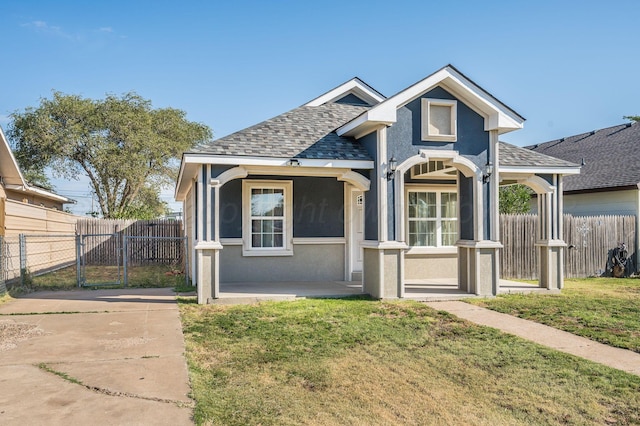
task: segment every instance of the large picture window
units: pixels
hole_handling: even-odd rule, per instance
[[[408,189],[407,200],[408,242],[410,247],[452,247],[457,240],[457,193],[448,191],[436,190]]]
[[[292,221],[292,181],[243,181],[243,249],[244,255],[266,255],[292,255],[291,239]]]

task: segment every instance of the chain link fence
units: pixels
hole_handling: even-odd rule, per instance
[[[13,237],[0,237],[0,295],[9,290],[53,290],[103,286],[116,287],[128,286],[135,287],[165,287],[189,285],[187,245],[185,237],[174,237],[132,236],[117,232],[112,234],[58,235],[35,235],[23,234]]]

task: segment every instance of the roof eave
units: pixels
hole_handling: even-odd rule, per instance
[[[581,166],[571,167],[547,166],[505,166],[499,165],[499,171],[500,173],[537,174],[547,174],[570,175],[576,175],[580,173]]]

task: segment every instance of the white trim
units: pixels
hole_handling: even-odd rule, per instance
[[[489,211],[491,216],[490,221],[491,226],[490,231],[490,239],[494,241],[500,241],[499,201],[499,148],[499,136],[497,130],[491,130],[489,133],[489,161],[493,166],[493,172],[489,179],[490,205]]]
[[[490,248],[503,248],[503,246],[500,242],[496,241],[484,240],[475,241],[469,240],[460,240],[456,243],[456,247],[475,249]]]
[[[293,256],[293,181],[279,180],[245,180],[242,181],[242,211],[243,219],[242,223],[243,241],[243,256]],[[282,189],[284,197],[283,226],[283,248],[262,248],[252,247],[251,228],[251,188],[265,188]]]
[[[336,168],[321,168],[281,167],[259,166],[238,166],[224,172],[215,178],[211,178],[211,182],[221,186],[232,180],[246,177],[249,175],[269,175],[286,176],[333,177],[340,181],[344,181],[353,185],[361,191],[368,191],[370,186],[370,181],[364,176],[358,173],[348,169]]]
[[[497,129],[500,134],[523,128],[524,119],[512,110],[450,66],[446,66],[410,87],[387,99],[353,120],[337,129],[336,133],[340,136],[346,134],[350,136],[358,132],[358,128],[367,125],[372,122],[391,124],[397,122],[397,109],[423,94],[436,87],[440,86],[485,118],[484,123],[485,131]]]
[[[346,244],[346,237],[298,237],[293,239],[293,245],[319,245],[342,244]]]
[[[195,238],[198,243],[204,240],[203,226],[204,220],[204,204],[202,187],[203,185],[203,167],[201,166],[198,171],[197,176],[196,190],[197,210],[197,217],[198,223],[197,230],[197,234]]]
[[[392,241],[382,241],[364,240],[362,244],[362,248],[383,250],[388,249],[397,249],[406,250],[409,248],[406,244],[402,242]]]
[[[207,217],[207,226],[205,238],[206,242],[216,238],[212,238],[212,230],[215,226],[216,216],[213,216],[214,214],[212,206],[213,205],[212,194],[211,188],[212,188],[210,176],[211,176],[211,165],[207,165],[206,169],[205,190],[207,203],[206,207]]]
[[[371,104],[376,104],[386,99],[384,96],[358,78],[356,77],[333,89],[305,104],[302,106],[318,106],[338,100],[351,93],[365,101]]]
[[[378,240],[383,242],[388,240],[388,212],[387,181],[388,164],[387,137],[386,126],[377,131],[377,137],[378,141],[377,146],[377,152],[378,166],[377,170],[378,188]]]
[[[406,251],[406,255],[438,255],[457,254],[457,246],[453,246],[431,247],[423,247],[417,246],[411,247]]]
[[[221,250],[223,249],[223,245],[219,242],[215,241],[209,241],[205,242],[199,242],[195,245],[194,249],[197,250]]]
[[[261,157],[217,155],[202,153],[185,153],[183,159],[183,164],[205,164],[228,165],[265,166],[276,166],[294,168],[286,164],[292,159],[290,158]],[[333,168],[356,169],[374,169],[374,162],[370,160],[351,160],[329,159],[310,159],[303,158],[299,159],[299,168],[308,167]]]
[[[428,248],[432,249],[449,248],[454,248],[456,244],[449,246],[442,245],[442,229],[441,227],[443,220],[441,216],[441,193],[452,193],[456,194],[456,221],[457,236],[459,236],[459,225],[460,221],[459,208],[459,197],[457,185],[436,185],[410,183],[405,185],[405,200],[409,200],[409,192],[431,192],[436,194],[436,216],[432,221],[436,223],[436,245],[432,246],[411,246],[409,242],[408,229],[409,231],[409,209],[405,205],[404,212],[404,217],[405,223],[404,228],[407,233],[404,240],[411,250],[419,248]],[[451,217],[444,220],[451,220]]]
[[[580,167],[545,167],[525,166],[521,167],[507,166],[499,166],[499,173],[508,173],[531,174],[552,174],[569,175],[580,174]]]
[[[453,100],[445,99],[421,98],[421,141],[449,141],[453,142],[457,141],[457,101]],[[449,108],[449,112],[450,127],[453,133],[445,135],[446,134],[433,134],[430,132],[431,114],[431,106],[441,106]]]
[[[550,247],[565,247],[568,245],[562,240],[548,239],[542,239],[535,242],[533,246]]]
[[[353,267],[352,262],[351,248],[353,243],[352,238],[352,227],[353,225],[351,220],[352,208],[351,201],[352,197],[353,187],[345,182],[343,185],[343,204],[344,208],[343,211],[344,233],[346,238],[345,242],[344,255],[345,260],[344,279],[346,281],[350,281],[352,271]]]

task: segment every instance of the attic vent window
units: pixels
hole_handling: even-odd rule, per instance
[[[421,103],[422,109],[422,140],[427,141],[457,141],[457,101],[453,100],[423,98]]]

